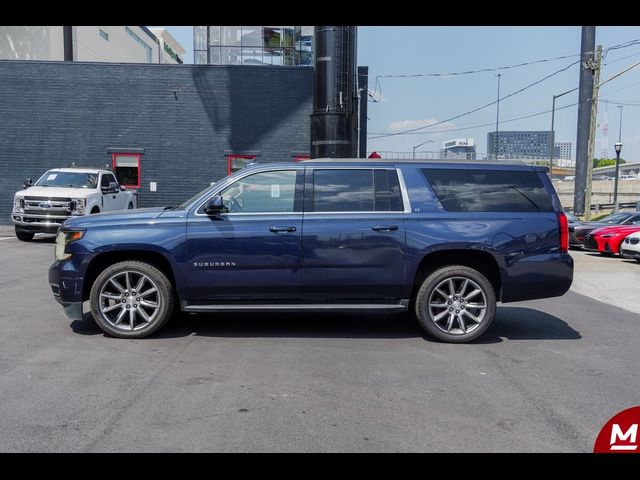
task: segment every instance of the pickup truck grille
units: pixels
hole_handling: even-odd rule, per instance
[[[25,207],[24,214],[61,216],[69,216],[71,212],[71,199],[67,198],[53,197],[54,198],[36,197],[25,196]]]

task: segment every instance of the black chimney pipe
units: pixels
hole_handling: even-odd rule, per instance
[[[315,52],[314,100],[311,118],[311,158],[349,158],[358,156],[358,124],[357,119],[358,107],[356,87],[357,83],[356,61],[357,37],[357,26],[314,26]]]

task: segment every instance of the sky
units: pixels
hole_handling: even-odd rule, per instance
[[[487,152],[486,139],[488,131],[495,131],[496,111],[495,104],[468,115],[425,129],[417,134],[371,138],[379,134],[395,133],[447,120],[496,100],[499,72],[501,98],[568,66],[569,68],[511,97],[500,101],[499,130],[550,130],[552,97],[579,86],[579,64],[569,65],[579,59],[581,35],[580,26],[463,27],[363,26],[358,28],[358,64],[369,66],[369,89],[373,96],[368,105],[368,150],[411,152],[416,145],[416,151],[438,151],[444,141],[459,138],[474,138],[478,152]],[[622,157],[630,161],[640,161],[640,65],[600,87],[595,157],[600,157],[604,146],[608,157],[615,158],[614,144],[618,141],[621,110],[614,104],[605,101],[622,103]],[[602,45],[603,49],[636,40],[638,44],[609,51],[603,62],[601,82],[640,61],[640,27],[600,26],[596,30],[596,45]],[[578,90],[556,99],[555,125],[556,141],[572,142],[572,153],[575,157]],[[375,78],[382,75],[403,75],[453,73],[507,66],[571,55],[571,57],[503,70],[460,75],[389,78]],[[186,48],[185,63],[193,63],[193,28],[184,26],[167,26],[170,33]],[[608,119],[608,139],[603,147],[603,126]],[[510,121],[518,117],[539,113],[528,118]]]

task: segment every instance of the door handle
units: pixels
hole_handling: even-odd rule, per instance
[[[296,227],[292,226],[273,226],[269,228],[270,231],[274,233],[281,233],[294,232],[296,231]]]
[[[398,230],[398,226],[396,225],[375,225],[371,227],[371,229],[377,231],[393,231]]]

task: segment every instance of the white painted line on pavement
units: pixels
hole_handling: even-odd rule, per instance
[[[8,240],[17,239],[17,237],[3,237],[5,238],[0,238],[0,240]]]

